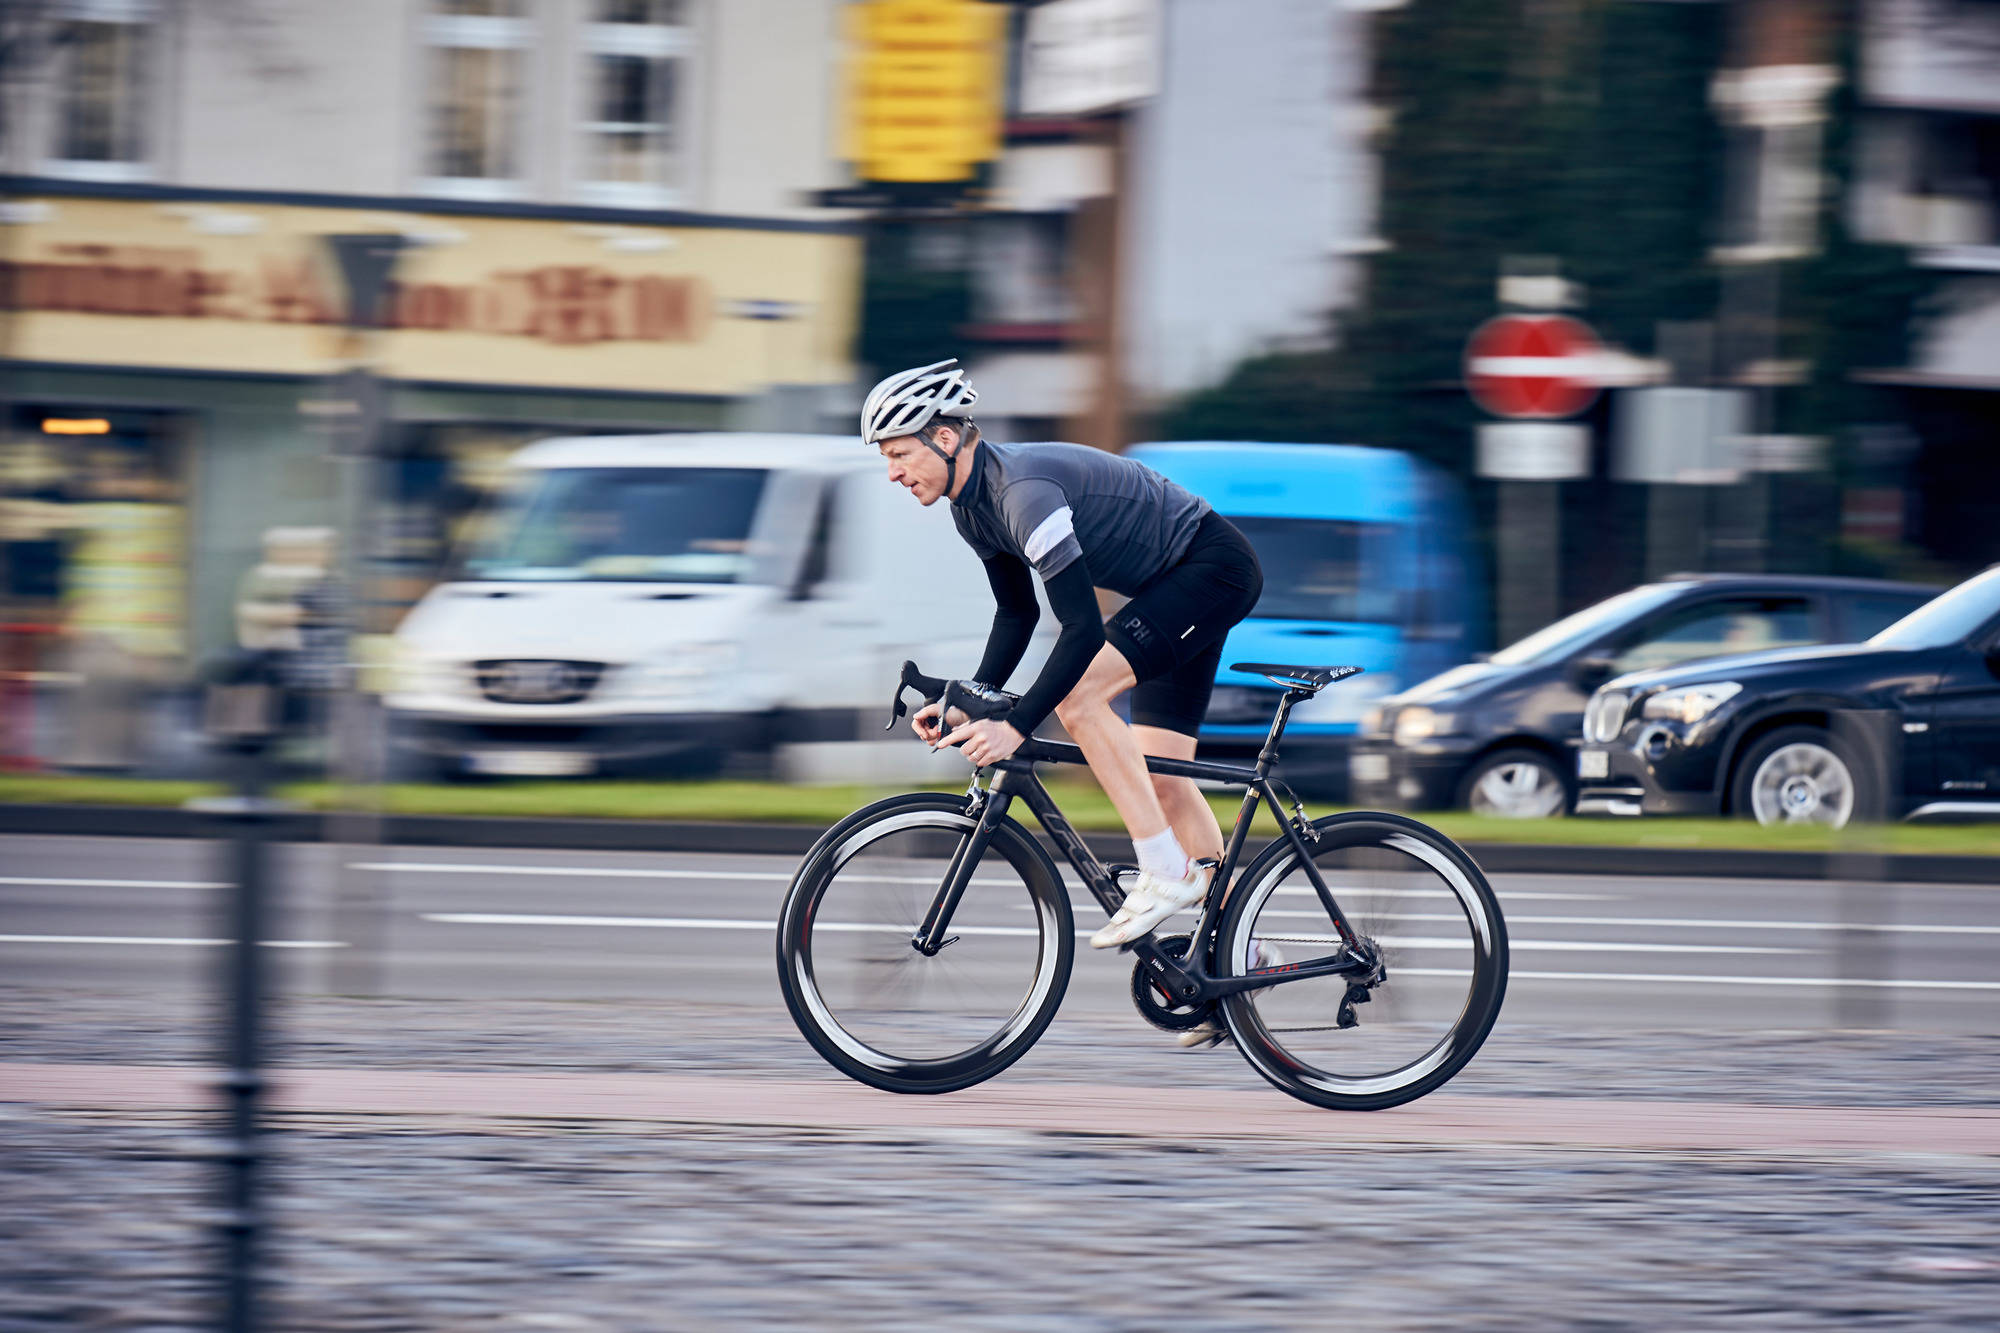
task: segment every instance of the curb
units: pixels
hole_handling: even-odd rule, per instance
[[[1968,884],[2000,884],[2000,857],[1650,847],[1467,843],[1464,847],[1487,873],[1791,880],[1830,880]],[[803,854],[824,830],[811,824],[388,815],[380,818],[380,841],[387,845],[649,852]],[[0,835],[178,838],[220,838],[229,834],[228,816],[176,808],[0,803]],[[270,834],[281,842],[336,841],[334,826],[346,816],[294,811],[275,815]],[[1118,835],[1086,832],[1084,839],[1094,853],[1107,859],[1128,859],[1130,842]],[[1269,840],[1251,839],[1245,853],[1251,856]],[[1044,835],[1035,834],[1045,847],[1055,850]]]

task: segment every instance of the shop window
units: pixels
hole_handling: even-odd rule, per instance
[[[55,34],[55,110],[50,159],[43,167],[50,174],[84,179],[127,180],[148,177],[155,145],[150,141],[151,105],[156,93],[159,40],[156,6],[148,0],[76,0],[59,8]]]
[[[522,139],[529,53],[536,38],[535,24],[525,16],[525,0],[432,0],[424,28],[430,63],[425,189],[435,193],[480,198],[503,197],[518,193],[523,167]]]
[[[580,195],[605,203],[659,206],[674,201],[685,177],[688,65],[694,42],[690,6],[682,0],[596,0],[581,40],[584,64]]]

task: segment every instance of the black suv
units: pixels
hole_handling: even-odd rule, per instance
[[[1858,641],[1895,622],[1933,597],[1938,589],[1898,583],[1806,576],[1717,574],[1676,576],[1636,587],[1571,615],[1479,662],[1455,668],[1387,700],[1363,717],[1350,764],[1353,800],[1362,806],[1390,804],[1428,808],[1469,805],[1475,812],[1522,817],[1557,815],[1571,807],[1585,704],[1592,691],[1616,675],[1702,658],[1765,648]]]
[[[1938,814],[2000,816],[2000,565],[1966,581],[1861,644],[1739,656],[1627,676],[1608,683],[1590,702],[1586,743],[1579,753],[1580,807],[1614,813],[1749,814],[1766,824],[1793,821],[1844,825],[1850,818]]]

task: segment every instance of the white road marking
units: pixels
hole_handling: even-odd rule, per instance
[[[1336,880],[1328,884],[1338,900],[1343,893],[1361,895],[1371,902],[1415,898],[1451,900],[1457,896],[1448,888],[1400,889],[1379,888],[1363,885],[1344,885]],[[1531,901],[1618,901],[1619,895],[1531,891],[1495,891],[1502,904]],[[1316,891],[1309,884],[1301,886],[1282,886],[1274,891],[1277,896],[1315,897]]]
[[[218,889],[230,887],[227,883],[202,881],[97,879],[79,878],[0,877],[0,886],[101,888]]]
[[[204,938],[128,936],[90,936],[7,934],[0,936],[0,943],[33,944],[129,945],[187,947],[219,947],[234,944],[233,940]],[[343,941],[280,940],[260,941],[263,947],[291,949],[334,949],[350,947]]]
[[[778,927],[775,920],[495,913],[421,913],[420,919],[443,924],[771,931]],[[1584,952],[1794,954],[1807,951],[1786,948],[1523,940],[1510,941],[1510,948]],[[1433,950],[1467,948],[1469,941],[1450,937],[1382,936],[1380,942],[1390,947]],[[910,934],[915,927],[884,922],[818,923],[817,930]],[[1039,932],[1031,927],[961,926],[954,923],[952,933],[1007,936],[1033,936]],[[1288,942],[1339,944],[1335,937],[1278,935],[1263,937]],[[1080,929],[1075,933],[1086,936],[1093,932]]]
[[[504,874],[548,877],[721,880],[736,880],[790,883],[793,871],[722,871],[611,867],[562,867],[390,862],[386,863],[350,863],[348,868],[361,870],[453,874]],[[929,875],[895,876],[876,874],[843,876],[850,882],[939,885],[941,873]],[[974,878],[970,883],[982,886],[1005,886],[1022,883],[1018,878]],[[1081,891],[1081,884],[1068,879],[1067,887]]]
[[[462,875],[506,875],[561,878],[732,880],[790,883],[792,871],[730,871],[628,867],[594,867],[418,862],[350,862],[347,868],[370,871]],[[1526,891],[1504,893],[1502,901],[1615,901],[1616,895]],[[1367,891],[1371,900],[1417,897],[1447,899],[1453,896],[1446,888],[1427,889],[1379,889]],[[937,875],[886,876],[867,875],[867,882],[926,884],[938,883]],[[1277,894],[1311,896],[1315,891],[1308,887],[1279,887]],[[1011,878],[995,879],[975,878],[975,885],[1004,885],[1018,882]],[[1077,881],[1065,875],[1066,884],[1074,891],[1083,888]]]

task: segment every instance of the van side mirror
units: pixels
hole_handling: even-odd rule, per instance
[[[1585,693],[1593,692],[1613,676],[1615,665],[1612,659],[1597,654],[1580,658],[1571,663],[1569,674],[1574,684]]]

